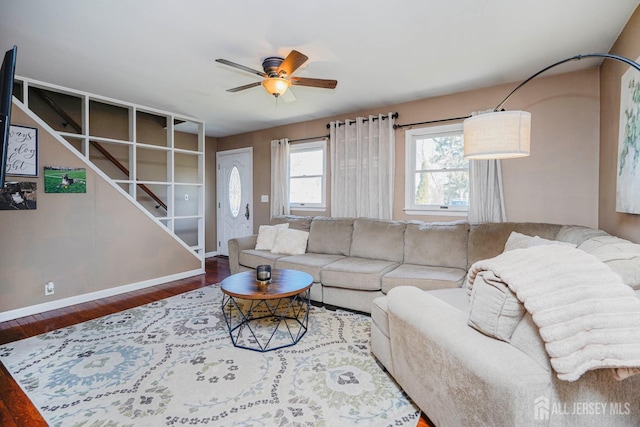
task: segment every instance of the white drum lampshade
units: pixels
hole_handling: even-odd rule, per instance
[[[464,157],[468,159],[501,159],[523,157],[530,155],[530,145],[531,113],[524,111],[500,111],[476,115],[468,118],[464,122]]]

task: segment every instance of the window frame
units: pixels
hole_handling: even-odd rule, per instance
[[[291,210],[306,211],[322,211],[326,210],[326,200],[327,162],[327,143],[325,139],[313,141],[290,144],[289,151],[289,166],[291,163],[291,155],[296,152],[313,151],[321,150],[323,163],[322,167],[321,184],[321,203],[293,203],[290,201],[289,206]],[[293,177],[291,175],[291,168],[289,167],[288,175],[289,183],[289,188],[291,188],[291,179],[317,177],[321,175],[304,175]]]
[[[415,168],[416,160],[416,140],[420,139],[431,138],[435,136],[450,134],[463,134],[463,123],[458,124],[435,126],[424,128],[412,129],[405,131],[405,203],[404,210],[406,214],[413,215],[428,215],[467,216],[468,210],[468,206],[441,205],[417,205],[414,200],[415,190],[415,174],[419,171]],[[430,171],[466,171],[469,175],[469,168],[467,162],[467,168],[443,169],[433,169]]]

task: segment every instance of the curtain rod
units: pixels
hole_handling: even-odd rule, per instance
[[[463,120],[468,118],[472,116],[462,116],[460,117],[455,117],[451,118],[434,120],[422,122],[413,123],[405,124],[394,124],[394,129],[413,126],[418,125],[430,124],[443,122],[454,121]]]
[[[325,139],[330,137],[330,135],[322,135],[324,136],[311,137],[289,140],[289,143],[293,142],[297,142],[309,140],[314,140]]]
[[[392,119],[397,119],[399,116],[398,112],[396,112],[392,113]],[[338,126],[342,126],[346,124],[350,120],[346,120],[345,123],[339,123],[338,121]],[[379,118],[377,117],[373,117],[372,120],[373,121],[377,120]],[[383,120],[387,119],[387,116],[383,116],[382,119]],[[328,129],[330,128],[330,124],[327,124],[326,127]],[[363,120],[364,122],[369,121],[369,119],[368,118]],[[351,121],[354,122],[355,122],[355,120]]]

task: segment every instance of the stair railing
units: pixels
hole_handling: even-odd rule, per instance
[[[78,133],[82,133],[82,127],[70,116],[50,97],[42,89],[35,87],[30,88],[65,121],[70,126]],[[129,169],[113,156],[99,142],[95,141],[89,140],[92,146],[96,148],[103,156],[113,164],[128,177],[130,177],[130,173]],[[167,211],[167,205],[144,184],[137,183],[140,189],[146,193],[157,203],[156,208],[162,207]]]

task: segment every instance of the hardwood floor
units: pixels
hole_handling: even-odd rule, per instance
[[[50,331],[104,316],[113,313],[142,305],[219,282],[230,274],[228,259],[224,257],[213,257],[207,259],[205,263],[205,274],[173,282],[166,283],[141,290],[85,303],[48,312],[0,323],[0,345],[37,335]],[[38,427],[47,425],[39,413],[7,371],[4,365],[0,362],[0,426],[7,427]],[[418,427],[434,427],[424,415],[420,420]]]

